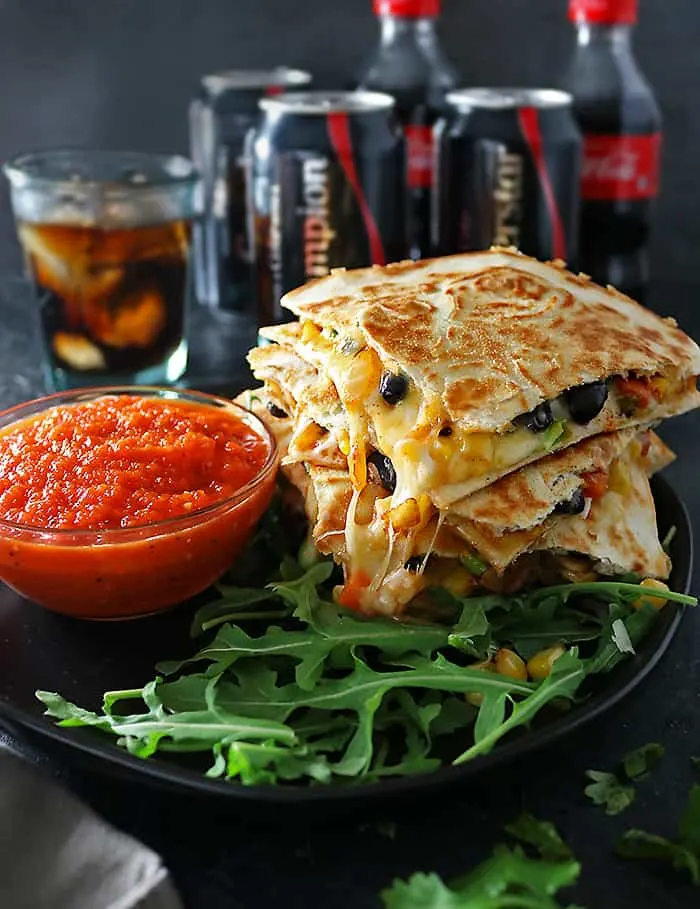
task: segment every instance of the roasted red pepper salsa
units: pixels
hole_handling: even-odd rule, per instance
[[[269,444],[233,413],[182,401],[124,395],[103,397],[80,404],[57,406],[12,426],[0,434],[0,518],[25,525],[54,529],[106,529],[132,527],[185,514],[228,498],[257,475],[269,455]]]
[[[9,425],[0,435],[0,518],[12,522],[0,526],[0,578],[28,599],[63,613],[89,618],[121,618],[152,613],[192,597],[218,579],[237,558],[273,495],[277,466],[269,438],[254,431],[233,410],[181,400],[127,395],[108,395],[83,403],[58,406]],[[232,495],[250,483],[246,494]],[[200,512],[203,507],[217,503],[221,506]]]

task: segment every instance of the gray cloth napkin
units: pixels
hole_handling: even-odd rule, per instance
[[[0,906],[4,909],[182,909],[182,904],[158,855],[137,841],[113,828],[70,794],[63,790],[42,771],[16,754],[0,730]]]

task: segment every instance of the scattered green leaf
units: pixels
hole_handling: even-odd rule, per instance
[[[617,815],[631,805],[635,798],[635,791],[633,787],[623,785],[614,773],[592,770],[586,770],[586,776],[593,781],[585,787],[584,792],[596,805],[604,806],[606,815]]]
[[[665,747],[659,743],[649,743],[639,748],[628,753],[623,760],[623,765],[626,776],[633,781],[638,781],[644,779],[649,776],[650,772],[658,765],[665,753]]]
[[[673,840],[637,829],[629,830],[624,834],[617,847],[618,854],[626,858],[668,861],[674,869],[687,870],[694,884],[700,887],[700,785],[694,784],[690,790],[687,804],[679,823],[677,837]]]
[[[555,827],[551,822],[541,820],[524,811],[515,821],[505,826],[505,831],[520,841],[535,848],[540,857],[548,861],[568,861],[573,859],[573,854]]]
[[[513,909],[518,906],[524,909],[559,909],[563,905],[555,898],[559,891],[574,884],[580,874],[580,865],[574,860],[551,862],[529,858],[520,850],[501,846],[496,849],[492,857],[476,867],[465,877],[446,885],[437,874],[416,873],[407,881],[396,880],[391,887],[381,893],[385,909]]]

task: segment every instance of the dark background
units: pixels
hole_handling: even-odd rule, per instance
[[[687,616],[672,648],[647,682],[604,718],[552,750],[540,753],[470,787],[386,813],[398,823],[395,841],[378,834],[375,817],[358,816],[306,830],[303,816],[284,814],[260,831],[234,811],[215,825],[210,804],[202,817],[180,801],[62,769],[63,779],[115,823],[161,851],[191,909],[288,906],[294,909],[378,906],[377,891],[394,877],[423,867],[453,877],[482,860],[503,836],[501,827],[524,807],[558,824],[584,865],[583,883],[570,900],[594,909],[689,909],[698,905],[697,892],[681,874],[612,858],[613,847],[623,829],[633,826],[672,835],[692,778],[689,755],[700,755],[700,612]],[[371,50],[377,34],[368,0],[0,0],[0,161],[20,150],[64,144],[187,152],[187,104],[200,74],[222,68],[289,64],[313,70],[317,85],[346,85]],[[694,269],[700,238],[695,174],[700,156],[697,88],[700,83],[700,0],[641,0],[641,22],[634,40],[640,63],[656,90],[665,116],[666,142],[662,190],[654,239],[652,307],[678,318],[691,335],[700,337]],[[446,0],[441,37],[465,84],[552,84],[564,68],[575,38],[566,18],[566,0]],[[41,381],[29,325],[29,297],[6,288],[0,294],[0,408],[39,393]],[[620,818],[608,819],[582,795],[585,768],[611,770],[627,750],[653,740],[665,742],[668,754],[661,766],[639,790],[635,805]],[[697,529],[700,503],[696,452],[700,443],[700,411],[662,427],[664,438],[680,455],[666,475],[683,495]],[[233,331],[197,326],[192,339],[200,366],[229,369],[247,343]],[[5,190],[0,181],[0,278],[20,267]],[[700,572],[695,569],[692,590],[700,589]]]
[[[377,32],[369,0],[63,0],[0,0],[0,160],[20,150],[63,144],[179,151],[188,151],[186,106],[200,74],[222,68],[295,65],[312,70],[319,86],[347,85],[373,47]],[[700,120],[698,113],[700,10],[699,0],[640,0],[641,18],[634,43],[643,69],[656,89],[664,114],[667,139],[663,170],[663,195],[658,206],[653,261],[655,277],[690,278],[700,235],[696,214],[695,173],[700,153]],[[458,67],[464,84],[552,84],[562,75],[575,38],[566,16],[567,0],[445,0],[441,35],[449,56]],[[11,240],[5,187],[0,202],[0,239]],[[19,260],[13,244],[3,242],[0,263],[16,267]]]

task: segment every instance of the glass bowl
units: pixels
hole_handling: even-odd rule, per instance
[[[109,395],[126,395],[186,402],[229,412],[252,428],[267,443],[268,455],[257,475],[233,494],[219,501],[178,516],[131,527],[103,530],[42,528],[0,519],[0,579],[24,597],[54,611],[86,619],[122,619],[156,613],[169,608],[201,592],[221,576],[241,552],[270,501],[275,487],[277,459],[276,441],[259,417],[227,399],[193,391],[154,387],[118,386],[61,392],[28,402],[0,413],[0,434],[19,422],[57,406],[81,403]]]

